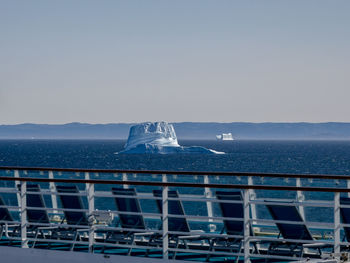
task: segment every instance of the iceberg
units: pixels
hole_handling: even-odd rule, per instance
[[[173,125],[163,121],[161,122],[147,122],[135,125],[130,128],[129,135],[128,139],[124,147],[123,151],[119,152],[119,154],[124,153],[140,154],[141,153],[164,154],[182,153],[209,154],[223,154],[223,152],[218,152],[213,150],[198,146],[185,147],[179,145],[175,131]]]

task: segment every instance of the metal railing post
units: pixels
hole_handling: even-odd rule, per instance
[[[340,234],[340,194],[339,192],[335,192],[334,195],[334,251],[335,257],[339,259],[340,255],[340,241],[341,243]]]
[[[256,205],[254,204],[255,203],[251,204],[251,210],[252,220],[257,219]],[[255,200],[255,196],[256,197],[254,189],[250,189],[248,190],[249,192],[249,196],[251,200]],[[254,185],[253,181],[253,177],[252,176],[248,176],[248,185],[250,186]]]
[[[162,223],[163,237],[162,242],[163,240],[163,257],[164,259],[168,259],[168,188],[167,186],[162,188]]]
[[[303,192],[301,191],[297,191],[297,200],[298,202],[302,202],[305,201],[305,197]],[[305,215],[304,206],[299,206],[299,212],[301,216],[303,219],[304,221],[305,219]],[[300,187],[302,186],[301,183],[301,178],[296,178],[296,187]]]
[[[56,194],[52,194],[57,191],[56,190],[55,184],[51,181],[49,182],[49,186],[51,194],[52,208],[54,209],[53,212],[56,215],[58,212],[57,207],[58,209],[57,202],[57,198]],[[54,179],[53,171],[49,171],[48,175],[49,177],[49,179]]]
[[[244,210],[244,241],[243,239],[244,245],[244,262],[246,263],[250,263],[250,223],[249,204],[249,189],[245,189],[244,192],[243,204]]]
[[[89,221],[89,252],[93,252],[94,238],[94,220],[93,213],[95,209],[94,204],[95,206],[94,199],[94,184],[92,183],[87,183],[86,186],[87,195],[88,199]],[[90,177],[88,172],[85,173],[85,178],[88,180]]]
[[[27,193],[26,186],[26,181],[21,181],[20,186],[21,184],[20,199],[20,204],[21,228],[21,247],[24,248],[28,248],[27,229],[27,204],[26,191]]]
[[[210,217],[208,221],[211,222],[213,222],[213,205],[211,201],[207,201],[206,203],[207,209],[207,213],[208,217]],[[210,188],[209,187],[205,187],[204,189],[204,193],[206,198],[210,198],[212,197],[212,193]],[[215,224],[209,224],[209,228],[211,232],[214,232],[216,228]],[[209,184],[209,177],[208,175],[204,175],[204,184]]]
[[[128,174],[124,173],[122,175],[122,181],[124,182],[128,181],[127,175]],[[129,187],[128,185],[124,184],[123,183],[123,188],[126,189],[130,188]]]
[[[162,237],[163,259],[168,259],[169,254],[168,247],[169,249],[168,238],[169,238],[168,231],[168,191],[169,187],[168,186],[164,186],[162,189],[162,227],[163,235]],[[163,174],[162,177],[162,182],[167,182],[167,179],[166,174]]]
[[[15,178],[19,178],[20,177],[19,172],[18,170],[14,170],[14,176]],[[17,203],[20,204],[21,204],[21,198],[20,193],[15,194],[17,195]],[[18,189],[19,185],[20,185],[20,181],[17,181],[16,179],[15,184],[16,189]]]

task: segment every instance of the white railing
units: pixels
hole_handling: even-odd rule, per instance
[[[340,197],[343,192],[347,197],[349,181],[348,176],[312,175],[292,175],[260,174],[191,172],[90,170],[27,168],[7,168],[0,168],[0,193],[6,203],[0,209],[7,209],[14,216],[13,220],[0,220],[2,244],[10,246],[20,242],[22,248],[49,248],[60,245],[70,250],[84,250],[91,253],[123,253],[126,249],[129,256],[138,255],[146,256],[152,253],[159,257],[185,260],[189,257],[197,256],[204,261],[244,260],[248,262],[263,258],[267,261],[278,259],[282,261],[301,260],[311,257],[336,258],[340,260],[341,254],[347,251],[348,243],[345,228],[350,226],[341,220],[341,210],[350,209],[350,205],[340,204]],[[270,219],[266,211],[266,205],[275,205],[289,207],[297,207],[303,221]],[[292,226],[304,226],[312,232],[312,238],[290,238],[279,235],[278,224]],[[141,211],[121,211],[115,208],[114,202],[118,198],[134,199],[141,203]],[[140,216],[149,223],[140,229],[136,222],[133,229],[111,221],[114,217],[120,221],[123,215]],[[75,196],[83,199],[85,206],[80,209],[67,209],[58,201],[60,196]],[[228,217],[219,212],[219,203],[242,205],[242,217]],[[70,224],[65,220],[64,212],[82,212],[88,218],[89,224]],[[215,190],[228,191],[241,191],[243,200],[219,200],[215,194]],[[44,211],[50,215],[50,222],[34,222],[28,218],[28,211]],[[184,219],[191,224],[198,227],[200,231],[194,231],[180,225],[176,232],[171,229],[172,219]],[[46,202],[45,207],[31,207],[27,205],[29,195],[43,195]],[[125,189],[137,189],[137,196],[114,195],[111,191],[111,186],[119,186]],[[57,193],[56,185],[79,185],[81,190],[77,193]],[[225,223],[242,222],[243,229],[242,233],[234,233],[224,229]],[[174,214],[169,203],[179,201],[181,205],[189,203],[184,213]],[[41,184],[40,192],[31,192],[27,184]],[[323,214],[307,214],[309,208],[323,209]],[[178,190],[179,197],[175,198],[168,195],[168,190]],[[155,189],[162,190],[162,197],[156,197],[150,192]],[[161,212],[155,210],[157,200],[161,200]],[[319,193],[317,198],[305,198],[310,193]],[[83,173],[85,179],[77,179],[76,173]],[[328,187],[321,186],[325,182],[329,183]],[[114,239],[108,239],[108,235],[112,235]],[[321,221],[328,218],[328,222]],[[318,235],[315,231],[323,233]]]

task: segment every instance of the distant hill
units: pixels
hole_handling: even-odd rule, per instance
[[[270,140],[301,139],[299,140],[308,139],[346,139],[346,140],[350,139],[350,123],[338,123],[334,122],[324,123],[247,123],[243,122],[225,123],[192,123],[188,122],[186,123],[175,123],[174,127],[179,138],[191,138],[195,135],[196,137],[205,139],[214,138],[214,134],[226,133],[231,132],[235,139],[266,139]]]
[[[184,122],[180,123],[173,123],[178,139],[215,139],[215,135],[218,134],[232,132],[234,139],[250,139],[273,140],[290,140],[294,139],[298,140],[311,139],[319,140],[323,139],[336,140],[350,140],[350,123],[339,123],[335,122],[323,123],[248,123],[242,122],[224,123],[206,122],[208,123],[196,122]],[[134,124],[130,123],[102,124],[71,123],[60,125],[36,124],[0,125],[0,139],[95,139],[127,139],[128,135],[129,129]]]

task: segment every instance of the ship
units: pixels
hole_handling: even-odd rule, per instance
[[[230,133],[223,133],[219,135],[216,135],[216,139],[219,140],[228,141],[232,141],[234,140],[232,134]]]

